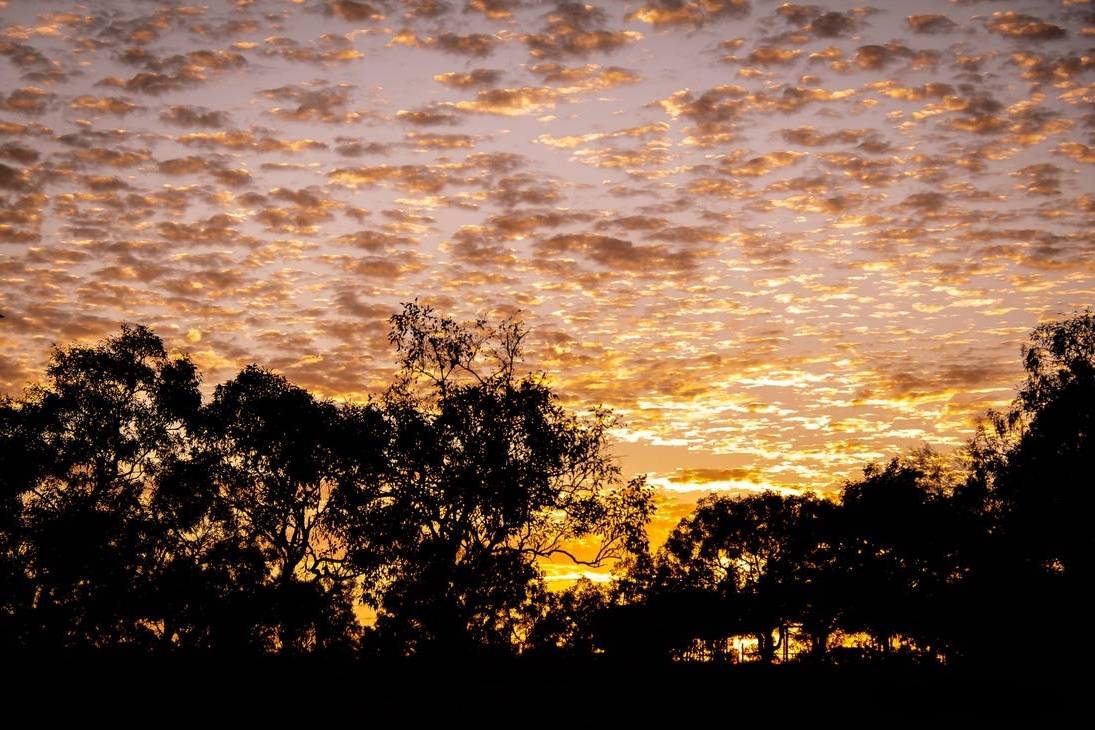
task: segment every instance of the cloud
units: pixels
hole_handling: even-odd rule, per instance
[[[985,25],[989,30],[1014,39],[1041,41],[1052,40],[1067,36],[1067,30],[1055,24],[1045,22],[1035,17],[1013,11],[995,11],[990,19],[985,20]]]
[[[885,46],[879,45],[868,45],[857,48],[855,56],[856,62],[860,68],[870,70],[879,70],[885,67],[892,59],[892,55],[890,49]]]
[[[484,57],[490,55],[498,43],[497,39],[492,36],[478,33],[466,35],[460,35],[450,32],[444,32],[439,35],[421,41],[421,45],[428,48],[433,47],[448,53],[459,55],[466,55],[476,57]]]
[[[501,71],[492,69],[476,69],[468,73],[450,72],[438,74],[433,77],[438,83],[456,88],[469,88],[481,86],[488,86],[498,83],[503,75]]]
[[[401,121],[420,126],[455,125],[459,123],[459,116],[450,109],[424,108],[412,111],[402,110],[397,112],[396,118]]]
[[[1023,79],[1041,84],[1056,84],[1070,81],[1080,75],[1091,71],[1095,66],[1095,58],[1087,55],[1083,56],[1071,55],[1060,57],[1048,57],[1044,55],[1027,51],[1017,51],[1010,55],[1009,62],[1018,66],[1024,70],[1021,75]]]
[[[836,12],[825,12],[810,21],[807,27],[816,36],[824,38],[835,38],[848,35],[856,30],[862,22],[853,15]]]
[[[696,252],[681,250],[675,251],[664,245],[638,246],[629,241],[613,237],[593,234],[558,234],[535,244],[534,249],[540,258],[554,258],[561,255],[574,254],[581,255],[600,265],[615,270],[649,274],[678,272],[692,269],[697,265],[699,256]]]
[[[353,43],[347,36],[334,34],[322,34],[317,40],[304,47],[291,38],[279,37],[269,37],[264,40],[266,47],[262,50],[265,56],[277,55],[289,61],[313,64],[330,68],[351,63],[363,58],[363,54],[353,47]]]
[[[222,111],[179,105],[173,105],[160,114],[160,119],[165,122],[174,125],[183,127],[220,128],[227,126],[229,118],[227,114]]]
[[[487,18],[494,20],[507,20],[513,17],[513,12],[519,5],[522,0],[469,0],[466,5],[470,10],[477,11]]]
[[[369,2],[359,2],[355,0],[329,0],[324,9],[326,13],[337,16],[343,20],[354,22],[369,20],[382,20],[386,18],[386,14]]]
[[[573,57],[584,58],[593,53],[609,53],[641,39],[642,34],[632,31],[619,31],[611,32],[603,30],[575,31],[569,25],[564,29],[556,28],[543,35],[524,35],[521,40],[528,46],[530,55],[539,59],[555,59]]]
[[[490,227],[485,230],[491,231],[503,238],[526,238],[542,229],[553,229],[577,223],[581,224],[589,222],[595,218],[588,214],[569,212],[560,212],[550,210],[542,212],[531,211],[493,216],[487,221]]]
[[[906,21],[908,25],[915,33],[926,34],[944,34],[949,33],[957,28],[957,24],[948,17],[944,15],[935,13],[906,16]]]
[[[709,489],[825,486],[834,475],[923,438],[959,445],[973,409],[1006,400],[1022,371],[1015,357],[1026,330],[1043,314],[1091,300],[1092,244],[1092,16],[1083,2],[1038,9],[1029,3],[928,0],[910,6],[682,1],[589,4],[504,0],[182,4],[101,0],[94,13],[53,0],[7,4],[0,22],[0,62],[10,82],[0,93],[0,345],[0,386],[13,393],[42,368],[46,343],[94,339],[142,316],[201,359],[209,387],[252,359],[276,364],[310,387],[344,397],[365,393],[390,373],[384,318],[401,302],[417,294],[462,317],[521,307],[537,335],[537,353],[568,405],[610,404],[625,416],[629,465],[654,448],[665,490],[685,499]]]
[[[0,164],[0,188],[14,190],[24,190],[29,186],[30,182],[28,171],[24,169],[20,169],[1,163]]]
[[[540,112],[553,106],[561,100],[558,91],[545,87],[525,87],[507,89],[499,88],[479,91],[474,101],[461,101],[454,104],[454,108],[467,112],[508,116],[520,116]]]
[[[1054,150],[1065,155],[1077,162],[1082,163],[1095,163],[1095,146],[1091,146],[1078,142],[1070,142],[1059,145]]]
[[[700,27],[709,22],[727,18],[741,18],[750,12],[750,3],[746,0],[726,0],[722,2],[712,3],[695,0],[652,0],[645,3],[637,10],[627,16],[627,20],[635,20],[650,24],[656,28],[672,26]]]
[[[411,132],[406,135],[406,139],[415,146],[424,149],[473,149],[476,145],[478,137],[471,135],[449,134],[428,134]]]
[[[12,91],[6,96],[0,94],[0,110],[26,114],[34,114],[43,112],[52,101],[56,98],[56,94],[48,92],[36,87],[23,87]]]
[[[349,102],[352,87],[347,84],[333,86],[321,81],[316,81],[306,84],[284,86],[262,91],[260,95],[275,101],[289,101],[296,105],[292,108],[274,107],[265,112],[272,116],[298,122],[317,121],[330,124],[345,124],[360,118],[356,113],[345,109]]]
[[[223,147],[227,149],[241,150],[256,147],[258,141],[254,133],[248,130],[234,130],[211,133],[205,132],[187,133],[176,137],[176,141],[185,145],[206,148]]]
[[[137,93],[160,95],[184,88],[203,84],[210,80],[209,73],[220,74],[239,69],[247,64],[246,58],[238,52],[228,51],[198,50],[165,58],[157,58],[144,49],[131,48],[122,58],[126,63],[146,69],[126,79],[115,76],[108,76],[95,83],[96,87],[118,88]]]
[[[750,65],[756,65],[764,67],[779,65],[789,64],[797,60],[804,52],[800,49],[784,49],[770,46],[753,48],[743,62]]]
[[[618,67],[603,68],[597,65],[589,65],[573,68],[564,68],[554,64],[541,64],[528,69],[533,73],[540,74],[544,82],[560,85],[559,92],[563,94],[571,94],[611,89],[620,86],[635,84],[642,82],[641,76],[630,70]]]

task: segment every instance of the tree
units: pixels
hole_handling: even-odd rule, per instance
[[[821,662],[828,658],[831,638],[839,631],[843,598],[841,592],[842,576],[838,550],[840,542],[840,506],[836,502],[807,493],[785,505],[794,520],[787,528],[782,566],[786,573],[778,583],[786,622],[795,626],[801,647],[796,659],[803,662]]]
[[[553,658],[563,657],[568,659],[589,660],[599,649],[596,633],[596,624],[609,608],[613,599],[609,584],[595,582],[587,577],[583,577],[563,590],[547,592],[540,603],[542,613],[537,617],[523,643],[524,654],[531,656]]]
[[[646,601],[666,606],[665,594],[677,596],[683,622],[691,625],[691,636],[709,643],[725,643],[728,638],[744,634],[755,639],[759,661],[770,663],[776,658],[776,651],[789,641],[789,623],[809,617],[807,586],[816,576],[806,571],[826,563],[817,556],[827,545],[814,525],[825,509],[814,495],[783,495],[770,491],[758,494],[740,495],[713,494],[701,499],[694,511],[676,526],[656,555],[654,588]],[[820,603],[814,600],[814,627],[821,627],[824,622],[817,620]],[[693,596],[682,604],[679,598]]]
[[[383,450],[385,436],[380,415],[372,406],[340,406],[290,384],[284,377],[250,364],[229,382],[216,386],[211,402],[201,411],[199,441],[183,482],[207,484],[212,491],[212,503],[205,538],[209,546],[200,563],[208,585],[222,584],[224,601],[213,598],[204,610],[213,612],[200,623],[237,627],[245,634],[233,640],[262,652],[309,653],[354,643],[356,622],[353,611],[356,576],[345,562],[347,548],[334,521],[333,494],[360,477],[358,466],[369,461],[369,455]]]
[[[6,580],[13,582],[5,608],[18,636],[12,637],[14,644],[47,648],[142,646],[153,640],[163,618],[150,598],[157,581],[168,571],[176,555],[172,543],[182,514],[154,499],[163,465],[186,449],[186,427],[200,407],[199,375],[187,357],[169,357],[160,339],[146,327],[123,325],[120,333],[92,346],[54,347],[47,369],[47,384],[28,388],[21,400],[7,400],[3,406],[0,462],[4,468]]]
[[[1019,425],[1019,439],[1008,452],[1006,468],[996,476],[995,495],[1003,504],[1005,529],[1020,543],[1030,559],[1047,572],[1062,574],[1070,583],[1087,584],[1092,577],[1095,538],[1088,522],[1095,504],[1095,491],[1091,486],[1092,468],[1095,463],[1095,314],[1088,311],[1063,320],[1044,323],[1035,328],[1022,352],[1027,377],[1004,421]]]
[[[946,654],[950,646],[948,607],[963,576],[968,524],[951,502],[957,476],[941,467],[930,449],[891,460],[883,466],[868,464],[859,480],[847,482],[842,491],[836,532],[842,609],[840,627],[848,633],[863,632],[873,636],[875,649],[888,655],[898,643],[907,656],[935,660],[934,653]]]
[[[0,400],[0,645],[13,648],[26,645],[40,632],[33,629],[32,610],[37,589],[33,575],[26,558],[30,554],[29,536],[24,526],[24,497],[36,482],[45,460],[40,452],[41,442],[37,435],[35,426],[25,416],[36,409],[4,395]]]
[[[582,565],[602,565],[645,547],[645,527],[653,508],[650,494],[640,480],[624,484],[606,446],[612,417],[601,409],[580,417],[563,408],[542,374],[518,374],[526,329],[513,318],[491,328],[483,319],[463,326],[414,301],[392,316],[390,340],[400,357],[400,371],[381,401],[391,434],[387,464],[375,481],[341,493],[340,512],[350,547],[349,558],[362,573],[378,615],[374,640],[400,654],[472,651],[491,648],[510,652],[522,639],[521,631],[540,610],[533,602],[543,594],[542,560],[564,556]]]
[[[1088,309],[1035,327],[1021,350],[1026,379],[1008,409],[990,411],[967,446],[972,466],[968,490],[970,500],[979,499],[988,519],[971,576],[968,603],[981,619],[970,624],[966,641],[972,654],[997,666],[1035,661],[1043,664],[1070,658],[1072,634],[1087,621],[1084,609],[1095,563],[1095,538],[1088,522],[1095,506],[1095,492],[1090,485],[1095,456],[1095,314]],[[1032,631],[1047,638],[1036,641],[1009,641],[1007,637]]]

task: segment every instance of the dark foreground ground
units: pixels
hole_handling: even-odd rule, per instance
[[[422,726],[498,728],[667,728],[806,727],[819,722],[827,727],[966,727],[1053,727],[1058,722],[1089,723],[1089,677],[1080,669],[1046,667],[1007,671],[859,665],[850,667],[647,664],[630,662],[502,661],[457,661],[366,663],[316,659],[247,661],[207,658],[183,660],[114,659],[92,656],[43,657],[34,655],[1,657],[7,678],[0,685],[0,725],[10,727],[38,722],[108,723],[114,727],[170,728],[207,726],[343,728],[416,728]]]

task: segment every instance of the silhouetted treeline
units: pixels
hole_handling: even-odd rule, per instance
[[[752,665],[1012,667],[1061,665],[1083,650],[1092,557],[1093,419],[1095,415],[1095,318],[1090,311],[1035,328],[1021,354],[1027,377],[1008,410],[988,413],[963,450],[961,467],[926,448],[868,466],[832,500],[812,494],[709,495],[652,551],[645,533],[655,505],[643,479],[624,480],[608,449],[609,411],[572,414],[560,405],[542,374],[520,372],[524,327],[518,320],[460,325],[415,302],[391,317],[390,339],[400,369],[387,391],[361,404],[324,400],[253,364],[202,399],[200,373],[187,356],[171,357],[152,330],[130,325],[95,346],[54,347],[44,382],[0,403],[0,642],[11,653],[77,656],[268,658],[357,662],[364,659],[529,658],[541,661]],[[580,581],[564,591],[548,591],[541,565],[549,557],[613,570],[609,582]]]

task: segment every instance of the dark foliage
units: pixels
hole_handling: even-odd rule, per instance
[[[809,494],[710,495],[652,553],[645,538],[653,499],[642,479],[623,480],[607,449],[612,415],[600,409],[580,416],[564,410],[542,375],[521,372],[521,322],[458,324],[415,302],[390,319],[400,370],[389,390],[365,404],[326,401],[253,364],[201,401],[199,372],[186,357],[171,357],[151,330],[127,325],[99,345],[54,348],[44,383],[0,402],[0,645],[16,663],[61,662],[73,672],[98,665],[184,676],[196,666],[334,680],[452,671],[508,691],[521,676],[546,681],[561,672],[620,679],[641,672],[694,686],[730,671],[741,688],[767,667],[823,684],[886,676],[906,682],[995,677],[999,686],[1037,666],[1040,677],[1066,681],[1092,577],[1092,436],[1095,417],[1095,319],[1089,311],[1035,328],[1022,357],[1028,376],[1009,410],[987,414],[956,468],[926,448],[867,468],[832,500]],[[579,582],[565,591],[548,591],[541,561],[561,558],[614,571],[610,583]]]

